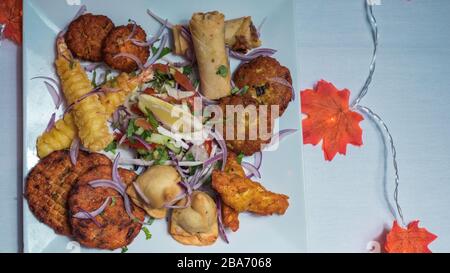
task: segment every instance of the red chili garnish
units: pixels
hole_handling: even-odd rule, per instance
[[[212,148],[212,140],[207,140],[204,142],[204,146],[209,156],[211,154]]]
[[[153,70],[157,71],[161,73],[168,74],[170,70],[169,67],[169,65],[157,63],[152,65]]]
[[[142,118],[137,118],[136,120],[135,118],[134,124],[139,127],[143,128],[145,130],[151,130],[153,127],[151,125],[146,119]]]
[[[153,88],[147,88],[142,92],[149,95],[153,95],[157,93],[156,92]]]
[[[137,104],[136,102],[136,104],[132,104],[130,107],[131,112],[132,112],[137,115],[141,116],[145,116],[145,115],[139,108]]]

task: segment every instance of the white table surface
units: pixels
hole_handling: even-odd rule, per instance
[[[450,149],[446,142],[450,136],[450,116],[448,112],[450,103],[450,15],[450,0],[382,0],[382,5],[374,8],[381,34],[377,69],[369,93],[362,103],[381,115],[388,124],[396,142],[401,179],[399,198],[407,221],[421,219],[421,224],[440,237],[429,246],[433,252],[450,252]],[[385,154],[381,137],[374,124],[367,119],[362,122],[364,146],[360,147],[349,146],[347,156],[338,156],[331,162],[325,162],[320,147],[304,146],[308,240],[309,252],[364,252],[368,242],[380,236],[386,228],[390,228],[393,219],[387,208],[383,193],[384,161]],[[330,0],[296,0],[297,53],[300,71],[301,89],[310,88],[316,80],[325,79],[332,82],[339,88],[348,88],[356,94],[366,77],[372,49],[369,27],[365,20],[363,0],[340,1]],[[21,184],[21,73],[21,50],[8,41],[4,41],[0,48],[0,113],[1,121],[0,140],[3,144],[0,154],[0,252],[17,252],[21,243],[21,218],[20,214]],[[387,164],[388,193],[392,196],[392,166]]]

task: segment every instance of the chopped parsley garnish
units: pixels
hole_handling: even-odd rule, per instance
[[[171,49],[168,47],[164,47],[161,52],[157,59],[157,60],[164,57],[166,55],[170,53],[171,53]],[[152,46],[152,53],[153,55],[157,53],[159,49],[160,48],[158,48],[154,46]]]
[[[234,87],[231,91],[232,96],[233,95],[237,94],[241,95],[244,94],[248,91],[249,87],[247,85],[242,88],[240,90],[238,87]]]
[[[191,74],[193,69],[192,70],[192,66],[184,66],[183,69],[183,74],[188,75],[190,75]]]
[[[145,109],[147,113],[147,120],[154,129],[156,129],[159,125],[159,123],[151,111],[147,108]]]
[[[169,73],[170,74],[163,73],[157,70],[154,73],[154,77],[152,81],[151,82],[153,87],[156,87],[156,89],[161,89],[165,84],[173,79],[172,75]]]
[[[155,218],[150,216],[147,222],[147,225],[152,225],[155,219]]]
[[[153,157],[155,161],[154,165],[163,165],[169,158],[168,152],[165,146],[158,146],[153,152]]]
[[[117,145],[116,141],[114,140],[103,150],[106,152],[112,152],[114,154],[116,153]]]
[[[127,133],[127,137],[131,137],[134,133],[136,131],[136,127],[134,123],[134,122],[133,118],[132,120],[130,120],[128,125],[126,135]]]
[[[243,158],[245,155],[241,152],[237,157],[237,161],[240,165],[242,162]]]
[[[228,69],[227,66],[223,65],[221,65],[218,69],[216,73],[218,75],[219,75],[224,78],[227,77],[228,73]]]
[[[127,246],[124,246],[123,248],[122,246],[121,253],[126,253],[128,251],[128,247]]]
[[[116,202],[116,198],[114,197],[115,196],[111,197],[111,202],[110,207],[111,207],[115,206]]]
[[[147,227],[143,226],[142,229],[145,234],[146,238],[146,240],[148,240],[152,238],[152,234],[150,232]]]

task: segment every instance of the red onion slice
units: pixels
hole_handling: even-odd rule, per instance
[[[264,17],[263,19],[257,28],[257,34],[259,39],[261,36],[261,32],[262,28],[265,23],[267,19],[267,17]]]
[[[157,51],[150,59],[147,63],[146,62],[145,68],[147,68],[157,61],[162,52],[162,51],[166,45],[168,37],[167,33],[162,36],[162,38],[161,42]]]
[[[62,103],[62,98],[59,92],[60,91],[57,91],[55,87],[48,82],[46,81],[44,82],[49,93],[50,94],[55,105],[56,109],[60,109],[59,108]]]
[[[115,158],[113,163],[112,172],[112,177],[113,181],[117,182],[117,183],[121,188],[124,192],[126,188],[126,185],[123,183],[118,171],[118,167],[120,158],[120,151]]]
[[[224,171],[228,155],[227,148],[225,141],[219,132],[211,132],[211,134],[217,142],[219,145],[222,151],[222,166],[221,170]]]
[[[120,164],[126,165],[143,166],[151,166],[154,164],[154,160],[150,161],[148,161],[140,159],[122,158],[120,160]]]
[[[180,205],[182,206],[176,205],[164,205],[165,208],[170,209],[182,209],[190,207],[191,203],[191,197],[190,195],[186,195],[187,201],[185,205]]]
[[[260,166],[261,168],[262,160],[262,152],[260,151],[254,154],[254,165],[259,171]]]
[[[218,223],[219,233],[224,241],[228,244],[229,244],[229,241],[226,234],[224,226],[222,220],[222,212],[221,208],[222,208],[221,200],[219,196],[216,197],[217,216]]]
[[[103,63],[91,63],[89,64],[88,64],[84,66],[84,70],[87,72],[91,72],[100,67],[103,66]]]
[[[252,178],[250,177],[256,176],[257,178],[261,178],[261,175],[258,169],[253,165],[247,162],[241,162],[241,166],[250,172],[247,176],[247,178]]]
[[[263,56],[271,56],[277,52],[276,50],[268,48],[258,48],[260,49],[256,49],[247,54],[244,54],[231,50],[229,52],[230,57],[238,59],[244,61],[250,61],[258,57]]]
[[[32,77],[31,80],[39,79],[43,79],[51,82],[56,86],[58,87],[58,90],[60,90],[60,83],[56,80],[50,77],[44,76],[35,76],[37,77]],[[60,94],[62,93],[60,92],[59,92]]]
[[[53,113],[51,116],[50,120],[49,121],[45,130],[45,132],[49,132],[54,126],[55,125],[56,113]]]
[[[136,45],[141,47],[145,47],[153,45],[159,38],[162,34],[168,23],[167,19],[166,19],[163,24],[157,32],[151,39],[146,42],[143,42],[136,39],[131,39],[132,43]]]
[[[210,158],[203,163],[204,168],[212,164],[213,164],[223,158],[223,153],[220,153]]]
[[[139,58],[135,55],[134,54],[126,53],[122,52],[124,53],[119,53],[114,56],[113,59],[120,58],[118,57],[123,57],[128,58],[134,61],[138,66],[141,71],[144,70],[143,64],[142,63]]]
[[[134,136],[130,137],[130,138],[135,140],[142,144],[145,148],[145,149],[149,151],[153,149],[152,148],[150,144],[145,141],[145,140],[138,136]]]
[[[68,107],[64,110],[64,114],[70,111],[74,106],[82,101],[88,97],[94,95],[101,94],[105,93],[99,88],[96,88],[91,91],[85,94],[79,98],[74,102],[67,106]]]
[[[291,89],[292,95],[291,101],[295,100],[295,92],[293,87],[286,79],[279,77],[273,77],[268,80],[285,86]]]
[[[87,9],[86,5],[82,5],[76,14],[71,21],[71,22],[75,20],[82,15],[87,11]],[[59,34],[58,33],[58,37],[62,37],[66,32],[70,23],[62,30],[61,30]]]
[[[133,182],[133,186],[139,196],[146,204],[150,204],[149,200],[148,199],[143,192],[139,185],[135,182]]]
[[[134,20],[129,20],[129,22],[133,23],[132,31],[131,32],[127,38],[126,41],[127,39],[127,41],[132,39],[134,36],[136,32],[137,24]]]
[[[70,159],[72,163],[74,166],[76,165],[79,152],[80,148],[80,139],[77,137],[75,137],[72,142],[70,148],[69,155],[70,153]]]
[[[148,15],[149,15],[159,22],[159,23],[164,24],[165,20],[159,16],[157,15],[149,9],[147,9],[147,11]],[[168,22],[166,23],[168,24],[166,24],[168,28],[173,29],[174,25],[172,23]]]
[[[81,208],[80,207],[80,212],[76,213],[79,214],[81,217],[81,215],[85,215],[83,216],[87,218],[81,218],[84,219],[88,219],[92,220],[97,227],[101,228],[102,226],[95,218],[94,216],[93,216],[88,212]],[[75,217],[77,218],[78,218],[80,217]],[[76,216],[72,216],[74,217]]]
[[[101,206],[97,209],[91,212],[88,212],[83,210],[73,215],[74,218],[83,219],[91,219],[101,214],[106,208],[111,199],[111,197],[107,197]]]

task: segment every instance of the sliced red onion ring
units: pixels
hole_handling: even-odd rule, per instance
[[[254,154],[254,165],[259,171],[260,166],[261,168],[262,160],[262,152],[260,151]]]
[[[133,182],[133,186],[139,196],[146,204],[150,204],[149,200],[148,199],[143,192],[139,185],[135,182]]]
[[[221,200],[219,196],[216,197],[217,216],[219,231],[219,233],[224,241],[228,244],[229,244],[229,240],[228,239],[225,230],[222,220],[222,207]]]
[[[153,45],[159,38],[162,34],[168,23],[167,19],[166,19],[163,24],[157,32],[151,39],[146,42],[143,42],[136,39],[131,39],[132,43],[136,45],[141,47],[145,47]]]
[[[178,160],[175,155],[172,151],[169,151],[169,155],[171,159],[174,163],[174,165],[176,169],[182,178],[186,178],[186,176],[182,168],[179,166],[178,161]]]
[[[105,86],[101,86],[103,87],[100,87],[101,91],[103,91],[105,93],[113,93],[117,92],[121,90],[120,88],[113,88]]]
[[[98,179],[100,180],[96,180],[89,182],[89,185],[94,188],[100,187],[104,187],[111,188],[115,190],[120,193],[124,200],[124,206],[127,213],[132,220],[137,219],[133,214],[132,212],[131,205],[128,195],[126,193],[124,188],[115,181],[102,179]]]
[[[134,61],[138,66],[141,71],[144,70],[143,64],[142,63],[138,57],[136,55],[128,53],[117,53],[113,58],[113,59],[117,58],[122,57],[128,58]]]
[[[133,23],[132,31],[131,32],[127,38],[126,41],[127,39],[127,41],[132,39],[134,36],[136,32],[137,26],[136,22],[133,20],[128,21],[132,23]]]
[[[204,168],[212,164],[213,164],[223,158],[223,153],[220,153],[210,158],[203,163]]]
[[[49,132],[54,126],[55,125],[56,113],[53,113],[51,116],[50,120],[49,121],[45,130],[45,132]]]
[[[109,203],[111,199],[112,198],[108,196],[100,207],[95,210],[91,212],[83,211],[83,210],[73,215],[74,218],[83,219],[91,219],[99,215],[105,210]]]
[[[291,89],[292,95],[291,101],[295,100],[295,92],[293,87],[286,79],[279,77],[273,77],[268,80],[285,86]]]
[[[257,34],[259,39],[261,36],[261,32],[262,28],[265,23],[267,19],[267,17],[264,17],[263,19],[257,28]]]
[[[198,166],[204,164],[204,162],[198,161],[179,161],[178,163],[180,167],[191,167]]]
[[[103,63],[91,63],[89,64],[88,64],[84,66],[84,70],[87,72],[91,72],[100,67],[103,66]]]
[[[75,137],[72,142],[70,147],[70,151],[69,151],[71,163],[75,166],[76,165],[79,152],[80,148],[80,139],[77,137]]]
[[[250,172],[247,176],[247,178],[252,178],[250,177],[256,176],[257,178],[261,178],[261,175],[257,167],[247,162],[243,162],[242,161],[241,166]]]
[[[162,39],[158,49],[156,53],[151,57],[147,63],[146,62],[145,68],[147,68],[157,61],[162,52],[162,51],[166,45],[168,37],[167,33],[162,36]]]
[[[60,87],[60,83],[56,80],[50,77],[46,76],[37,76],[30,79],[32,80],[39,79],[43,79],[51,82],[56,86],[57,86],[59,91]],[[61,92],[58,93],[61,94]]]
[[[82,15],[87,11],[87,9],[86,5],[82,5],[76,14],[71,21],[71,22],[75,20]],[[62,37],[66,32],[70,23],[58,34],[58,37]]]
[[[89,219],[93,221],[96,226],[100,228],[102,227],[100,223],[96,220],[94,216],[93,216],[88,212],[81,208],[80,207],[80,212],[76,213],[80,216],[86,217],[84,218],[80,218],[83,219]],[[77,218],[79,218],[80,217],[75,217]],[[72,216],[74,217],[76,216]]]
[[[250,61],[258,57],[263,56],[271,56],[277,52],[276,50],[268,48],[259,48],[257,49],[256,49],[247,54],[243,54],[232,50],[231,49],[229,53],[230,57],[238,59],[244,61]]]
[[[191,203],[192,187],[187,183],[183,181],[180,181],[179,184],[180,184],[185,188],[184,193],[180,195],[173,200],[168,203],[169,204],[164,205],[165,208],[172,209],[180,209],[190,207]],[[185,205],[180,206],[176,205],[172,205],[174,204],[185,197],[187,197],[187,201]]]
[[[79,98],[74,102],[69,105],[64,111],[64,114],[70,111],[74,106],[82,101],[88,97],[94,95],[100,94],[104,94],[104,91],[100,88],[96,88],[91,91],[85,94]]]
[[[152,17],[159,22],[159,23],[164,24],[165,20],[159,16],[157,15],[149,9],[147,9],[147,13]],[[172,23],[168,22],[166,23],[168,24],[166,24],[168,28],[173,29],[174,25]]]
[[[124,144],[122,143],[126,140],[127,136],[126,134],[123,134],[118,143],[118,147],[119,146],[122,144]]]
[[[219,132],[211,132],[211,134],[216,140],[220,147],[222,151],[222,157],[223,155],[222,162],[222,169],[220,170],[224,171],[227,159],[228,152],[227,151],[227,147],[225,141],[222,136],[221,136]]]
[[[44,82],[48,91],[51,96],[57,110],[58,109],[62,103],[62,98],[60,92],[52,85],[48,82],[46,81]]]
[[[182,25],[180,33],[181,35],[187,42],[192,48],[192,36],[189,30],[186,26]]]
[[[151,149],[152,151],[152,148],[150,144],[145,141],[145,140],[138,136],[131,136],[130,138],[135,140],[142,144],[145,148],[145,149],[150,151]]]
[[[120,151],[116,156],[113,163],[112,172],[112,177],[113,181],[117,182],[117,183],[121,188],[124,192],[126,188],[126,185],[123,183],[118,171],[118,167],[120,158]]]
[[[187,201],[185,205],[180,205],[182,206],[176,205],[164,205],[165,208],[170,209],[182,209],[190,207],[191,203],[191,197],[190,195],[186,195],[187,199]]]
[[[284,129],[273,135],[269,144],[268,145],[268,146],[272,146],[278,143],[287,136],[296,132],[297,132],[297,129]]]

